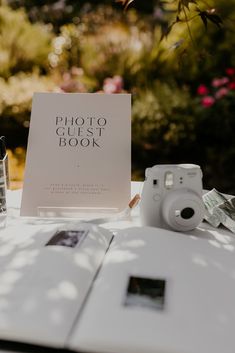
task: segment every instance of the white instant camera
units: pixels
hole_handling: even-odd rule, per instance
[[[203,219],[205,211],[205,209],[202,198],[202,172],[199,165],[191,164],[179,164],[177,165],[156,165],[151,168],[147,168],[145,174],[146,178],[143,187],[140,205],[140,212],[142,224],[147,226],[151,226],[169,229],[177,231],[188,231],[196,228]]]

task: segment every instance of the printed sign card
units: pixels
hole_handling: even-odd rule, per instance
[[[126,94],[35,93],[33,99],[26,163],[21,209],[21,216],[38,216],[38,209],[51,209],[56,216],[56,210],[70,208],[87,210],[91,209],[99,211],[105,209],[121,210],[126,207],[130,199],[131,163],[131,95]]]

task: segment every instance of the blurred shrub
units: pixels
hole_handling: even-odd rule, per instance
[[[170,34],[164,41],[165,50],[167,47],[173,50],[168,51],[168,59],[170,72],[173,74],[178,83],[186,83],[195,89],[200,81],[209,82],[215,76],[219,74],[228,67],[234,66],[235,58],[235,38],[234,34],[235,12],[235,0],[228,1],[224,0],[217,0],[215,4],[217,11],[223,19],[223,25],[219,28],[209,21],[206,28],[202,27],[200,18],[195,18],[190,22],[191,36],[184,23],[178,23],[174,26],[174,30]]]
[[[48,56],[50,49],[50,44],[52,36],[47,29],[47,27],[36,24],[32,25],[27,18],[27,17],[23,10],[12,11],[11,9],[5,6],[0,6],[0,76],[5,77],[6,78],[19,71],[30,71],[35,67],[45,70],[49,68],[48,63]]]
[[[208,188],[216,187],[221,188],[223,192],[235,193],[235,169],[234,165],[235,153],[234,137],[235,125],[234,113],[235,109],[235,68],[229,68],[219,77],[214,77],[207,86],[203,83],[198,86],[197,95],[192,103],[195,122],[195,128],[197,135],[197,157],[199,162],[204,168]]]
[[[5,117],[10,117],[14,116],[18,121],[21,125],[27,126],[29,121],[28,120],[28,114],[31,110],[31,103],[33,92],[50,91],[55,88],[55,84],[48,78],[44,76],[39,76],[37,72],[29,74],[21,73],[14,76],[10,77],[7,81],[0,77],[0,114]]]
[[[85,73],[83,78],[86,82],[88,91],[101,89],[104,79],[111,76],[118,75],[125,77],[126,89],[131,90],[137,85],[147,85],[152,76],[153,72],[162,70],[159,66],[162,66],[161,56],[163,52],[163,48],[159,44],[160,34],[160,30],[153,30],[151,25],[141,19],[134,10],[124,14],[116,11],[110,7],[99,6],[96,12],[91,12],[87,13],[82,16],[78,25],[71,24],[63,26],[60,33],[53,41],[53,50],[49,57],[51,66],[61,72],[68,70],[72,66],[81,67]]]
[[[51,0],[46,2],[44,1],[40,2],[36,0],[6,0],[9,6],[10,6],[14,9],[18,9],[19,7],[23,7],[27,12],[30,21],[35,22],[41,22],[53,24],[54,29],[57,33],[60,27],[61,26],[67,23],[76,23],[77,19],[81,16],[81,14],[93,11],[102,4],[103,5],[108,5],[113,7],[121,12],[123,11],[123,7],[114,0],[76,0],[78,1],[70,0]],[[144,2],[141,0],[136,0],[135,4],[135,8],[142,13],[151,13],[154,11],[155,5],[159,3],[159,0],[149,0]]]
[[[192,113],[189,109],[190,95],[186,88],[178,88],[174,82],[169,84],[156,81],[152,89],[140,90],[134,98],[133,105],[133,121],[132,125],[133,143],[133,168],[139,171],[137,176],[143,178],[145,168],[155,164],[166,163],[177,163],[188,160],[189,155],[188,146],[194,143],[195,137],[195,122]]]
[[[177,23],[169,36],[160,42],[161,29],[158,25],[154,27],[150,15],[140,14],[133,8],[124,13],[109,6],[97,5],[95,12],[92,3],[79,9],[71,1],[51,1],[47,8],[56,6],[57,10],[71,5],[75,11],[70,22],[56,29],[56,34],[50,33],[48,25],[32,25],[28,20],[23,10],[12,11],[6,7],[0,7],[0,89],[0,128],[15,130],[9,135],[17,141],[21,131],[27,132],[31,103],[31,98],[34,91],[47,91],[60,89],[65,92],[94,92],[102,90],[106,92],[120,92],[125,91],[133,93],[133,125],[132,129],[133,151],[133,176],[142,179],[146,167],[159,163],[176,163],[185,162],[198,163],[203,167],[205,187],[216,187],[222,191],[235,192],[235,168],[231,162],[235,155],[232,133],[234,129],[234,90],[225,83],[218,89],[211,84],[214,79],[221,79],[225,77],[225,69],[235,67],[235,38],[234,33],[235,1],[217,0],[217,6],[222,10],[226,31],[209,24],[207,33],[201,24],[201,20],[195,18],[190,25],[193,42],[184,23]],[[38,7],[39,11],[44,6],[35,2],[27,2],[29,8]],[[154,11],[152,17],[157,16],[161,20],[162,13]],[[27,3],[22,0],[13,3]],[[234,83],[228,73],[230,83]]]
[[[173,163],[188,162],[200,164],[203,168],[205,186],[210,187],[215,186],[224,191],[235,190],[233,186],[233,178],[226,178],[224,171],[235,176],[235,167],[228,161],[234,154],[232,138],[227,139],[223,135],[227,130],[223,127],[223,131],[217,127],[222,126],[227,119],[232,123],[233,99],[226,97],[227,103],[220,101],[216,102],[219,115],[215,113],[204,108],[195,92],[200,82],[207,84],[217,75],[221,75],[224,67],[233,66],[234,58],[234,52],[231,48],[231,44],[235,42],[235,38],[229,26],[226,31],[209,24],[207,34],[201,24],[200,18],[192,21],[191,27],[193,42],[184,24],[180,23],[175,26],[173,32],[160,43],[161,32],[159,27],[153,28],[144,16],[140,16],[133,9],[124,14],[115,11],[111,8],[100,6],[95,13],[88,12],[81,17],[78,25],[72,24],[63,26],[60,33],[54,40],[52,56],[54,60],[54,69],[60,72],[68,72],[71,65],[83,69],[81,77],[73,78],[73,82],[86,82],[85,90],[92,91],[102,89],[107,77],[112,77],[116,75],[123,77],[124,89],[133,93],[133,122],[132,129],[133,151],[133,175],[137,178],[143,178],[145,168],[156,163]],[[229,9],[231,17],[235,10],[223,0],[219,0],[217,5]],[[216,161],[219,155],[220,173],[217,173]],[[213,125],[217,119],[216,127],[218,131],[216,134]],[[220,148],[226,139],[226,149]],[[217,117],[213,122],[214,113]],[[224,10],[224,16],[229,13]]]
[[[198,164],[202,167],[204,187],[210,189],[214,187],[224,192],[235,194],[235,167],[233,162],[235,158],[235,148],[234,141],[235,121],[234,117],[235,105],[235,69],[229,68],[226,75],[215,77],[211,80],[210,84],[206,85],[202,82],[199,86],[195,95],[191,93],[189,87],[185,86],[180,87],[173,82],[169,84],[157,81],[152,89],[140,90],[133,100],[133,122],[132,126],[133,146],[133,174],[136,179],[143,179],[145,168],[157,164],[190,162]]]
[[[26,140],[28,129],[30,116],[32,95],[36,91],[46,91],[54,89],[55,85],[49,76],[43,76],[51,70],[47,59],[51,49],[51,42],[53,35],[45,25],[33,24],[30,23],[23,9],[15,11],[6,6],[1,5],[0,8],[0,125],[1,133],[7,136],[8,145],[15,146],[19,144],[26,144]]]
[[[55,85],[49,77],[41,76],[36,72],[30,74],[20,73],[11,77],[7,80],[0,78],[0,122],[1,134],[7,135],[7,141],[9,146],[17,146],[21,144],[26,144],[26,139],[29,125],[32,97],[34,92],[50,91],[55,89]]]

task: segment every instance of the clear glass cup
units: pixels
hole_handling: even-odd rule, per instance
[[[7,178],[6,173],[5,162],[2,160],[0,160],[0,228],[2,228],[6,226],[7,210],[6,194],[7,192]]]

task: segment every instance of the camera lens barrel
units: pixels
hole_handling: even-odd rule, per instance
[[[192,218],[195,213],[194,209],[190,207],[187,207],[183,209],[180,214],[183,219],[188,219]]]
[[[162,216],[167,225],[172,229],[178,231],[188,231],[193,229],[197,227],[203,219],[204,215],[204,205],[202,199],[195,193],[191,190],[187,189],[180,189],[174,191],[167,195],[163,202],[162,207]]]

